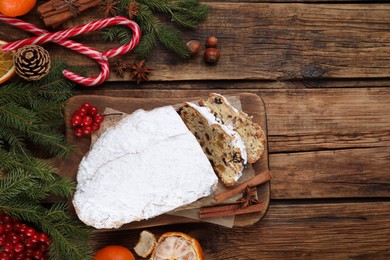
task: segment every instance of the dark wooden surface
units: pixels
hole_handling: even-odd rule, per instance
[[[154,69],[150,81],[137,87],[132,80],[118,78],[112,73],[110,81],[97,88],[77,88],[77,94],[88,94],[142,98],[172,98],[191,97],[211,91],[226,93],[253,92],[263,99],[267,112],[269,159],[272,174],[270,207],[263,220],[250,227],[229,229],[201,223],[171,225],[147,229],[159,235],[166,231],[183,231],[199,239],[204,250],[206,259],[390,259],[390,14],[390,1],[270,1],[206,1],[211,8],[210,16],[196,31],[186,31],[185,38],[205,40],[208,35],[215,35],[220,39],[221,61],[215,66],[207,66],[200,57],[189,60],[178,59],[159,46],[147,62],[147,66]],[[111,243],[121,244],[131,248],[136,243],[140,230],[96,232],[91,243],[95,249]],[[46,44],[53,57],[63,57],[72,64],[85,66],[91,76],[98,72],[96,64],[82,56],[51,44]],[[87,36],[78,36],[77,40],[103,50],[116,45],[103,42],[97,32]],[[0,38],[9,41],[23,38],[29,35],[1,23]],[[102,17],[97,12],[91,11],[72,21],[69,26]],[[31,14],[23,18],[42,27],[42,22]],[[122,58],[126,60],[133,59],[130,53]]]

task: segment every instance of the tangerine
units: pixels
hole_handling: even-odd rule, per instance
[[[164,260],[168,259],[183,260],[204,260],[203,251],[199,242],[194,238],[184,233],[180,232],[167,232],[160,237],[152,255],[151,260]]]
[[[135,260],[135,258],[131,251],[125,247],[121,246],[113,245],[109,245],[97,251],[93,259],[94,260]]]
[[[1,13],[7,16],[12,17],[20,16],[26,14],[33,9],[37,1],[38,0],[1,0],[0,3],[0,13]]]

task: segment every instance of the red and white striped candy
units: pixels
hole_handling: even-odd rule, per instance
[[[103,83],[109,75],[109,67],[108,58],[124,54],[136,47],[140,39],[140,28],[135,22],[124,17],[120,16],[108,18],[96,21],[70,29],[52,33],[39,28],[31,24],[15,18],[11,18],[0,14],[0,20],[7,23],[37,35],[39,36],[8,43],[2,46],[2,50],[6,52],[7,51],[15,50],[25,45],[34,44],[42,44],[48,42],[55,42],[74,51],[81,53],[97,61],[101,68],[101,72],[96,78],[87,78],[79,75],[68,70],[63,71],[63,75],[68,79],[85,86],[94,86]],[[67,38],[113,25],[125,25],[131,28],[133,36],[129,43],[119,47],[101,53],[91,47],[67,39]]]

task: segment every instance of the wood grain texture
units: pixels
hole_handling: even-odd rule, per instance
[[[390,202],[355,202],[357,203],[271,204],[268,212],[264,219],[253,227],[228,229],[206,224],[201,225],[197,224],[177,225],[148,229],[158,236],[167,231],[180,231],[188,233],[199,240],[205,252],[205,259],[221,260],[230,259],[316,259],[389,259],[390,253]],[[141,230],[133,230],[131,231],[113,231],[105,233],[95,233],[92,246],[97,249],[109,243],[121,244],[130,247],[134,246]]]
[[[390,102],[390,90],[381,88],[361,89],[266,89],[258,91],[251,89],[245,89],[259,95],[263,100],[266,106],[268,127],[268,143],[270,154],[270,168],[273,175],[271,193],[271,199],[318,198],[338,198],[390,197],[390,180],[387,172],[390,167],[390,116],[389,112]],[[102,94],[112,96],[130,96],[142,98],[149,97],[159,98],[166,97],[189,97],[209,94],[210,90],[156,90],[152,91],[132,90],[108,90],[102,90]],[[235,90],[228,90],[224,89],[212,90],[225,94],[233,94],[253,85],[246,84],[242,86],[238,85]],[[101,91],[89,90],[82,93],[97,93]]]
[[[390,28],[390,4],[339,4],[335,5],[325,4],[279,3],[235,3],[205,2],[212,8],[209,17],[194,31],[187,31],[184,37],[188,40],[195,38],[202,41],[210,35],[216,35],[219,39],[219,48],[221,52],[221,59],[217,66],[207,66],[199,55],[196,59],[184,60],[179,59],[160,48],[156,49],[147,65],[154,69],[150,80],[163,81],[221,79],[268,79],[272,80],[291,79],[335,78],[388,78],[390,69],[389,61],[390,35],[386,33]],[[90,75],[96,75],[99,66],[81,55],[76,54],[50,43],[48,47],[53,57],[72,57],[71,63],[84,66]],[[93,46],[102,51],[117,45],[104,43],[99,33],[97,32],[74,38]],[[101,18],[101,14],[95,10],[89,10],[85,15],[71,21],[70,26]],[[0,37],[5,40],[13,40],[20,37],[11,26],[2,26]],[[31,14],[25,18],[41,25],[41,22]],[[123,80],[111,73],[110,80]],[[132,55],[125,55],[124,60],[132,59]],[[236,14],[240,9],[240,15]]]

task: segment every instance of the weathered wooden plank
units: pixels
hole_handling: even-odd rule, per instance
[[[271,197],[275,199],[288,198],[326,198],[347,197],[351,198],[372,197],[390,197],[390,180],[388,174],[390,167],[390,89],[377,88],[365,89],[267,89],[251,91],[261,96],[265,104],[267,112],[269,149],[270,153],[270,168],[274,176],[272,182]],[[250,90],[246,89],[240,90],[237,85],[235,90],[151,90],[91,90],[85,91],[81,93],[140,97],[141,98],[182,97],[207,96],[210,91],[225,93],[235,93]]]
[[[188,233],[199,240],[205,252],[205,259],[240,259],[244,260],[253,259],[285,259],[289,258],[320,259],[388,259],[390,255],[390,202],[358,202],[356,203],[344,203],[336,204],[330,203],[308,204],[271,204],[265,218],[252,227],[229,229],[207,224],[191,224],[160,227],[148,229],[158,236],[167,231],[180,231]],[[96,249],[108,244],[120,244],[132,248],[137,241],[140,230],[129,230],[125,231],[115,231],[95,233],[91,245]]]
[[[235,90],[229,89],[214,89],[213,84],[181,83],[174,86],[175,90],[158,90],[160,85],[148,85],[147,90],[129,90],[130,85],[120,86],[121,90],[113,90],[109,85],[104,88],[83,90],[79,93],[138,97],[142,98],[155,97],[177,97],[206,96],[211,92],[229,93],[246,92],[256,93],[263,99],[267,112],[269,149],[270,153],[281,152],[311,151],[325,149],[337,149],[371,147],[390,147],[390,88],[324,89],[310,89],[294,88],[294,84],[274,83],[268,83],[272,85],[271,89],[266,86],[259,90],[254,90],[256,83],[232,83]],[[230,83],[217,84],[218,87],[231,87]],[[195,85],[203,90],[190,90]],[[169,83],[160,88],[169,88]]]
[[[188,60],[178,59],[159,47],[148,61],[148,66],[154,69],[150,79],[158,81],[162,80],[251,79],[301,79],[324,78],[389,78],[389,67],[390,35],[383,32],[390,30],[390,4],[336,4],[266,3],[235,3],[205,2],[211,7],[211,12],[207,20],[201,24],[197,30],[186,32],[185,38],[189,40],[195,38],[204,41],[208,35],[216,35],[219,39],[219,47],[221,51],[221,59],[217,66],[208,66],[203,62],[201,55],[194,59]],[[53,45],[47,45],[54,57],[72,57],[70,62],[75,65],[85,66],[91,75],[97,74],[97,66],[89,59]],[[117,45],[104,42],[97,32],[78,38],[102,51]],[[20,37],[13,28],[2,24],[0,37],[5,40],[13,40]],[[102,17],[101,13],[91,10],[69,24],[73,25]],[[42,24],[31,13],[26,19]],[[110,80],[122,80],[113,74]],[[131,59],[132,55],[127,55],[124,59]]]
[[[269,158],[270,162],[270,168],[273,174],[273,178],[271,182],[271,199],[332,198],[351,198],[374,197],[390,197],[390,146],[385,147],[356,149],[311,152],[293,153],[270,154]]]

